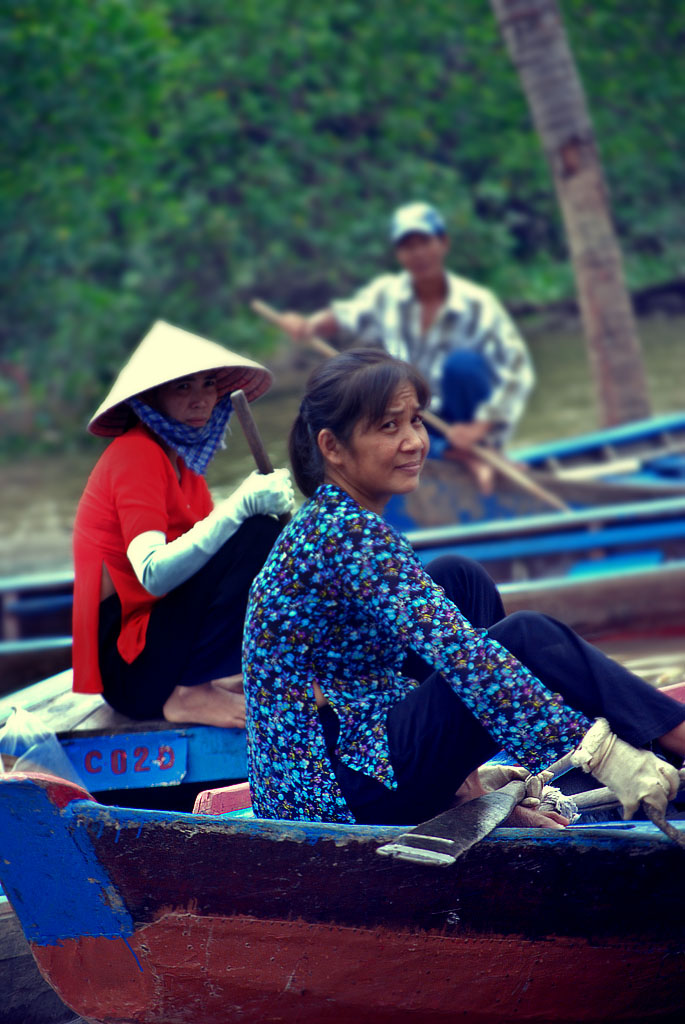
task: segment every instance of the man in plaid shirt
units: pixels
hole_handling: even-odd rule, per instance
[[[356,342],[383,347],[394,356],[410,362],[426,377],[433,395],[431,408],[450,424],[448,438],[433,436],[431,452],[465,460],[484,489],[488,489],[487,467],[479,460],[469,457],[469,450],[480,441],[500,448],[510,436],[523,411],[534,382],[534,372],[527,347],[512,320],[492,292],[444,269],[449,244],[444,219],[438,210],[426,203],[416,202],[398,208],[391,219],[391,239],[402,273],[380,275],[347,299],[334,301],[330,307],[307,317],[294,313],[283,314],[282,326],[295,340],[304,341],[314,336],[330,337],[341,331],[353,335]]]

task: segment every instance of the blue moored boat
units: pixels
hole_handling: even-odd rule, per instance
[[[586,509],[620,503],[627,504],[685,494],[685,413],[656,417],[563,439],[511,450],[507,454],[513,466],[523,470],[531,483],[539,485],[573,509]],[[498,473],[492,495],[484,495],[479,492],[472,477],[457,461],[428,458],[423,471],[419,488],[412,494],[394,497],[387,506],[386,517],[402,532],[437,526],[491,522],[550,512],[549,503]]]

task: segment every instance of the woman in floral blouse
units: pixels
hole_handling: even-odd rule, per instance
[[[284,530],[252,587],[244,634],[243,667],[247,705],[248,769],[255,812],[269,818],[407,824],[446,810],[462,783],[478,792],[477,768],[500,748],[533,773],[575,748],[574,761],[616,792],[628,817],[643,799],[663,809],[678,790],[678,773],[671,763],[642,748],[659,738],[661,750],[679,765],[685,755],[685,708],[617,665],[558,621],[530,611],[505,617],[499,595],[486,573],[474,563],[458,558],[441,559],[425,570],[407,542],[381,516],[389,498],[415,489],[429,445],[421,414],[429,399],[426,383],[410,365],[373,350],[350,350],[321,365],[312,375],[289,441],[295,480],[309,500]],[[562,828],[567,819],[534,813],[528,823]]]

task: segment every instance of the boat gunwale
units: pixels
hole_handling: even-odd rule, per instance
[[[236,838],[258,838],[280,842],[286,841],[311,843],[331,841],[336,845],[345,845],[349,842],[384,843],[397,838],[413,825],[369,825],[235,816],[232,812],[213,814],[168,811],[142,808],[113,807],[93,799],[74,799],[60,812],[80,827],[104,829],[110,827],[118,831],[131,828],[140,829],[167,825],[187,830],[187,836],[216,833]],[[671,847],[673,842],[650,821],[633,820],[574,824],[562,830],[499,826],[480,841],[479,845],[495,843],[499,845],[547,847],[577,845],[585,849],[630,844],[630,854],[642,852],[640,848]],[[674,827],[685,832],[685,822],[675,822]]]
[[[674,412],[647,417],[627,423],[603,428],[566,438],[545,442],[514,447],[507,452],[511,459],[525,461],[534,466],[538,463],[554,457],[582,456],[593,449],[609,445],[621,446],[631,444],[639,445],[642,440],[655,438],[668,431],[678,430],[685,433],[685,414],[681,412]]]
[[[533,533],[568,532],[584,527],[591,528],[602,522],[613,520],[619,522],[626,520],[668,520],[685,514],[685,496],[680,495],[675,497],[609,505],[595,506],[591,508],[524,515],[482,523],[458,523],[408,530],[402,535],[416,550],[437,543],[452,543],[460,545],[482,539],[496,539],[501,536],[507,539]]]

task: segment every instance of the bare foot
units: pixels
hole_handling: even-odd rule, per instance
[[[165,703],[163,709],[164,718],[171,722],[189,722],[229,728],[245,728],[245,699],[243,695],[210,682],[192,687],[176,687]]]
[[[570,820],[554,811],[541,812],[533,808],[517,805],[505,822],[505,827],[524,828],[545,828],[561,830],[570,824]]]
[[[236,693],[243,693],[243,674],[240,673],[235,675],[214,679],[211,683],[215,686]]]

